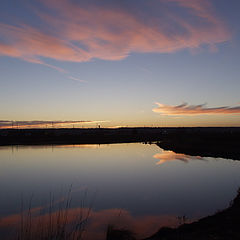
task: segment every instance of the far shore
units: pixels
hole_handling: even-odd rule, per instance
[[[0,129],[0,146],[23,145],[54,145],[91,144],[129,143],[134,142],[155,143],[164,150],[168,150],[189,155],[207,157],[216,157],[227,158],[236,160],[240,160],[240,127],[195,127],[173,128],[118,128],[114,129],[108,128],[82,128],[38,129]]]

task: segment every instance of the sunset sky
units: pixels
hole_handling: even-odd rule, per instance
[[[240,126],[240,14],[240,0],[30,0],[1,0],[0,9],[0,127],[11,126],[12,121],[18,121],[21,126],[51,126],[52,121],[57,126],[76,126],[95,127],[97,123],[104,127],[130,126]]]

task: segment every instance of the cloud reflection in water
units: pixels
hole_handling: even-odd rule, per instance
[[[32,238],[36,240],[40,239],[40,233],[44,233],[49,230],[49,225],[51,220],[52,228],[56,228],[63,223],[67,219],[67,223],[68,226],[74,225],[79,218],[86,219],[89,213],[89,218],[85,229],[83,239],[88,240],[102,240],[106,239],[106,231],[109,224],[114,226],[120,229],[127,229],[133,231],[137,237],[142,238],[148,237],[158,231],[160,227],[167,226],[177,226],[177,220],[176,216],[165,215],[159,216],[134,216],[128,211],[124,209],[115,209],[95,210],[87,208],[69,208],[67,211],[67,217],[65,219],[65,208],[61,213],[60,222],[59,219],[59,210],[54,211],[56,212],[41,214],[43,207],[38,207],[31,210],[31,232]],[[21,213],[7,216],[2,218],[0,222],[0,237],[2,234],[10,229],[13,234],[13,228],[17,231],[21,224]],[[7,235],[6,240],[11,239],[11,236]],[[25,223],[30,219],[26,218]]]
[[[156,163],[156,165],[160,165],[166,162],[179,160],[180,161],[185,162],[183,163],[187,163],[194,158],[193,157],[193,156],[183,154],[179,153],[176,153],[172,151],[163,151],[162,153],[158,153],[153,156],[153,158],[160,160]],[[199,156],[195,156],[194,159],[203,160],[204,160],[203,158]]]

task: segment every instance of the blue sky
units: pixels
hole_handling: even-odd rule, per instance
[[[102,121],[101,126],[239,126],[240,102],[239,92],[240,88],[239,73],[240,51],[239,17],[240,3],[236,0],[225,1],[221,0],[188,0],[108,1],[33,0],[30,5],[28,1],[3,1],[1,2],[0,19],[0,84],[1,120],[29,121],[36,120],[64,121],[71,120],[94,121],[84,126],[96,126],[95,121]],[[158,107],[157,103],[163,104],[164,108],[152,111]],[[184,102],[183,111],[176,111]]]

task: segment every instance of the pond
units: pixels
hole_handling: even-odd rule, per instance
[[[190,222],[205,216],[213,214],[219,210],[226,208],[235,196],[240,184],[240,162],[228,159],[192,156],[177,154],[171,151],[165,151],[154,144],[130,143],[132,144],[88,145],[44,146],[18,146],[0,147],[0,233],[1,239],[14,239],[15,234],[19,234],[20,225],[24,223],[25,228],[31,228],[31,235],[34,236],[34,225],[44,228],[56,219],[60,209],[67,209],[67,220],[70,225],[80,214],[84,220],[84,231],[81,239],[92,240],[101,240],[106,239],[106,231],[109,225],[122,229],[127,229],[136,234],[137,238],[144,238],[153,234],[162,226],[178,227],[182,220]],[[27,219],[23,220],[27,215]]]

